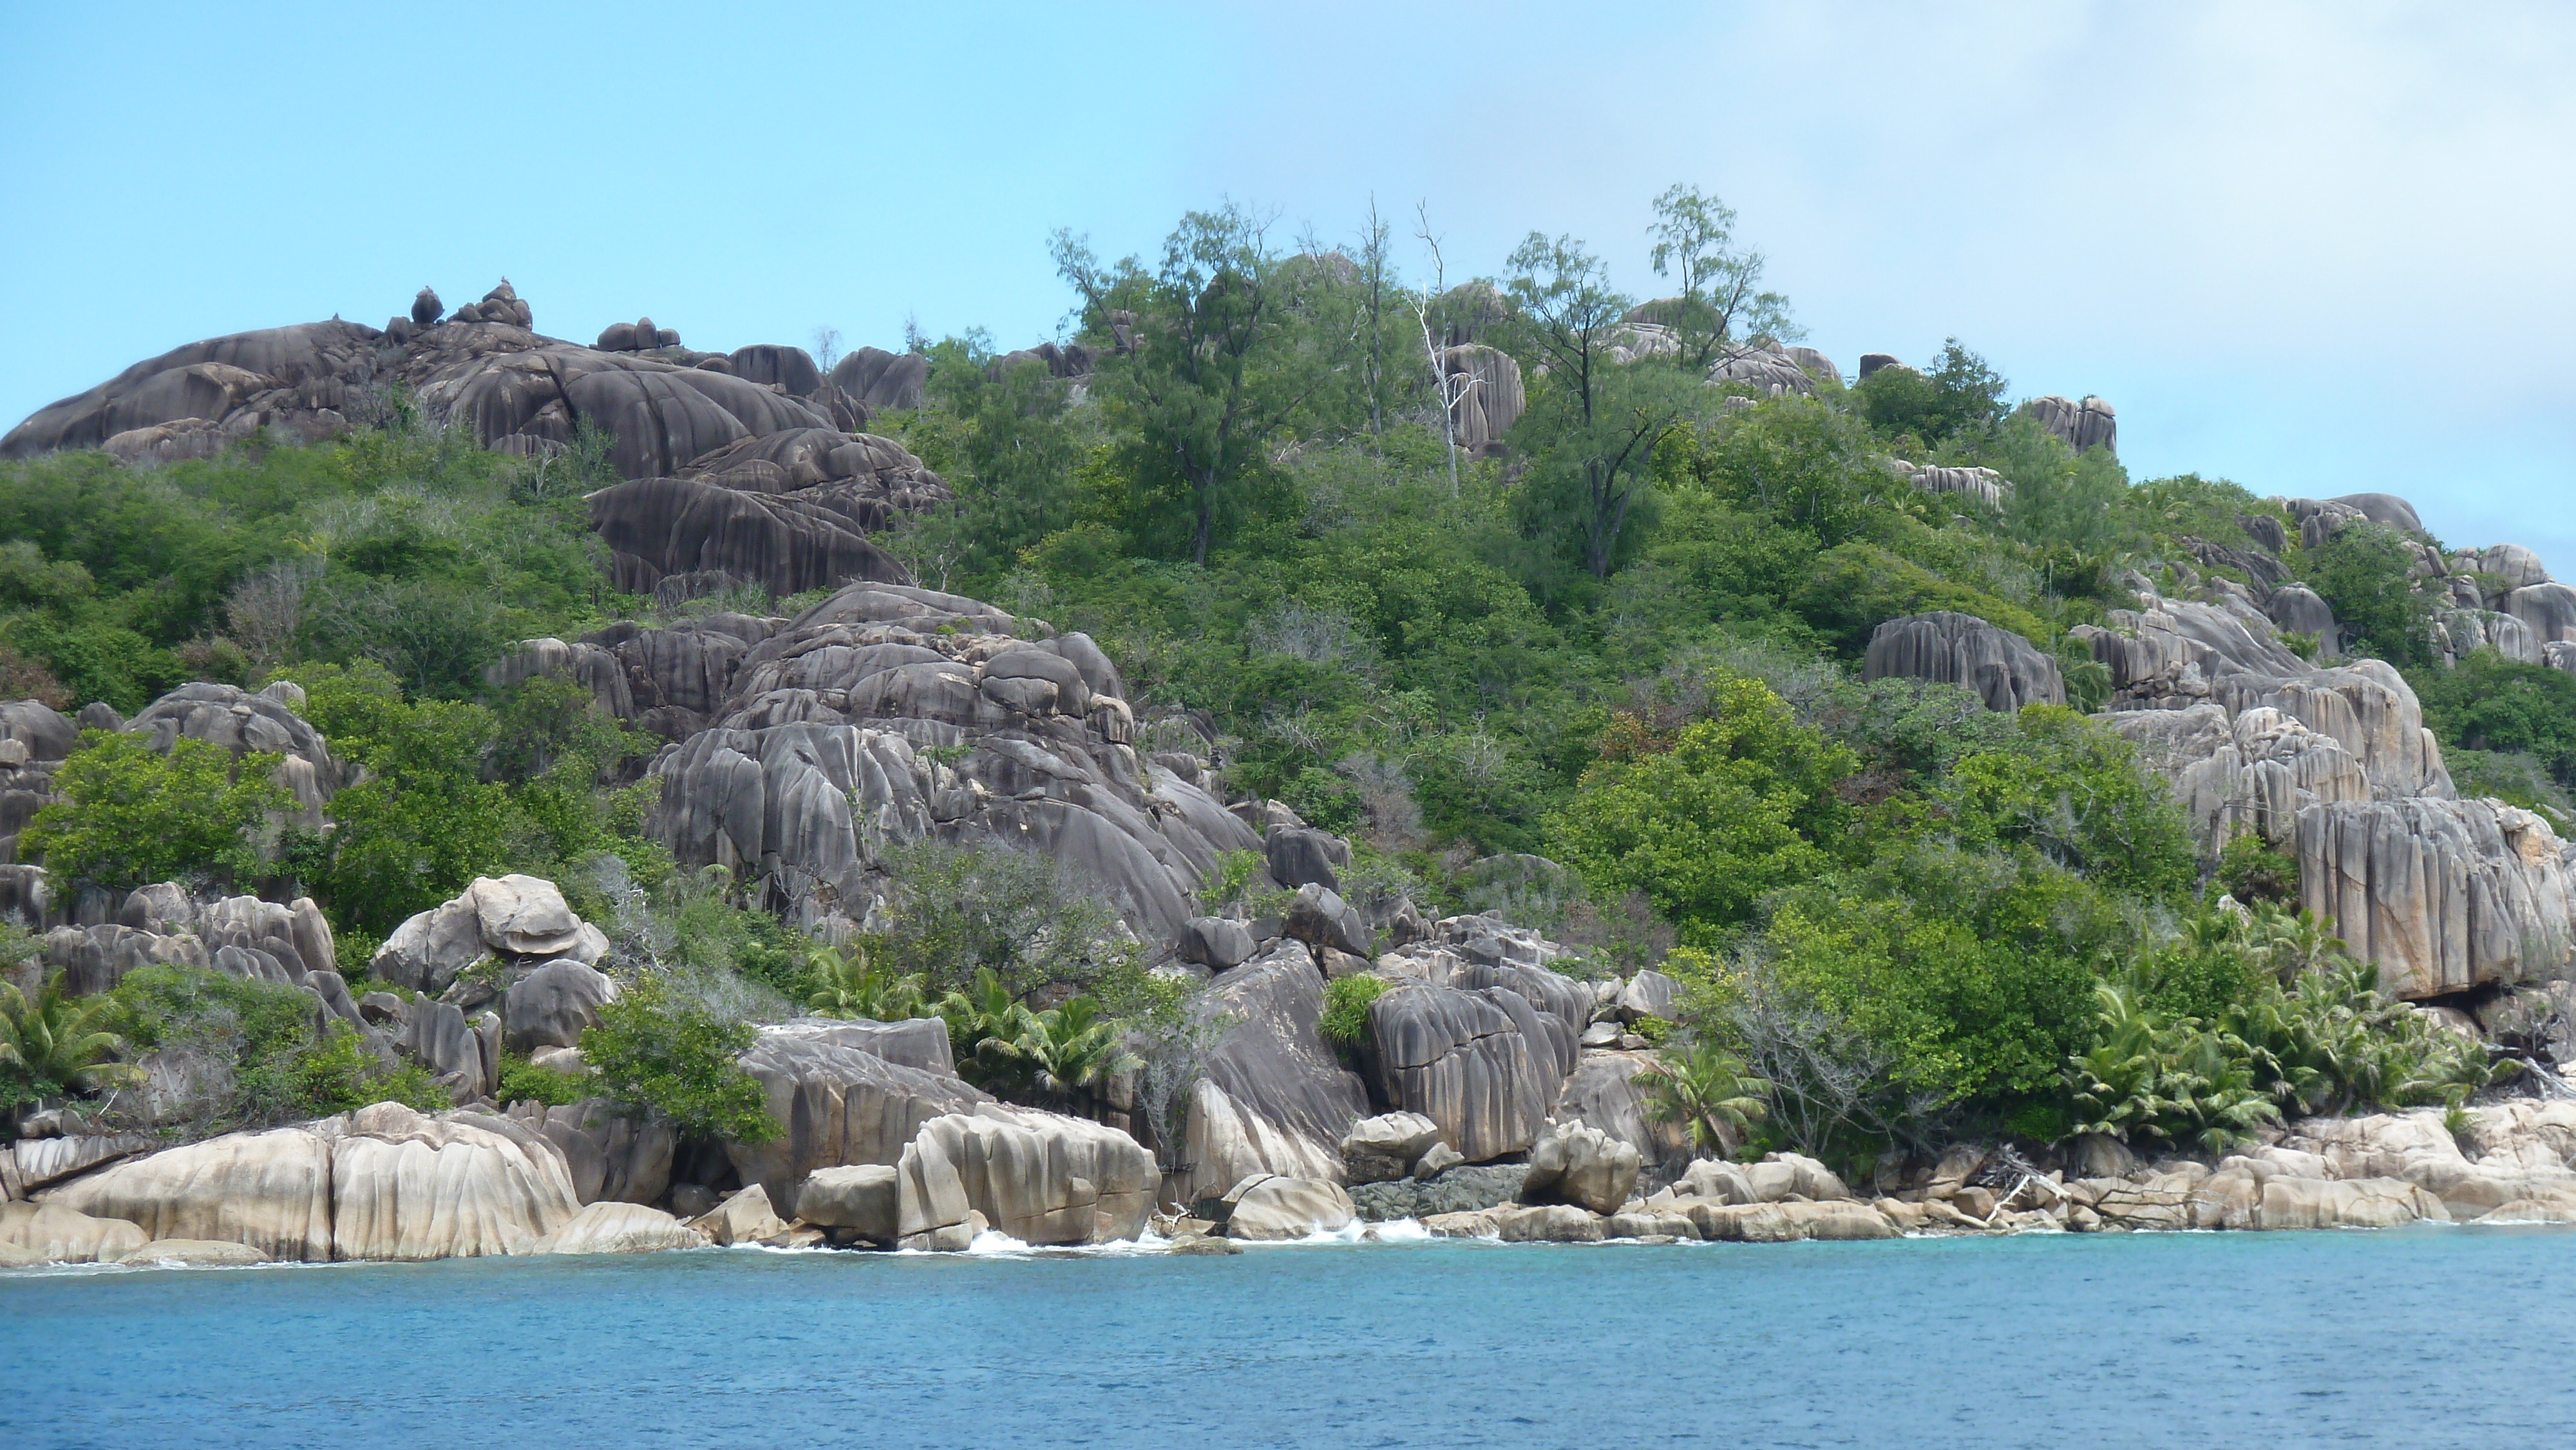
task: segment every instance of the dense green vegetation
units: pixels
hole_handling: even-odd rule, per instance
[[[931,344],[925,405],[875,420],[951,482],[958,498],[887,540],[926,583],[1095,635],[1125,670],[1146,748],[1200,752],[1234,793],[1272,797],[1356,841],[1347,894],[1437,911],[1500,904],[1580,948],[1587,971],[1662,961],[1690,985],[1655,1101],[1705,1143],[1792,1144],[1848,1164],[1964,1130],[2054,1138],[2086,1125],[2209,1146],[2281,1110],[2434,1099],[2480,1082],[2483,1066],[2424,1033],[2294,917],[2296,863],[2253,842],[2210,852],[2117,735],[2063,708],[1995,716],[1962,689],[1854,677],[1870,631],[1895,614],[1957,609],[2059,657],[2077,706],[2099,705],[2110,682],[2070,631],[2128,605],[2131,570],[2178,592],[2280,509],[2221,479],[2132,480],[2108,452],[2077,453],[2011,405],[2012,384],[1956,338],[1928,363],[1801,395],[1703,381],[1710,362],[1796,327],[1716,199],[1679,187],[1661,197],[1648,263],[1680,292],[1639,307],[1580,240],[1531,234],[1490,281],[1442,292],[1398,275],[1383,226],[1338,252],[1290,251],[1237,209],[1186,216],[1159,258],[1106,260],[1068,234],[1053,248],[1094,370],[1077,381],[974,333]],[[481,671],[512,639],[579,632],[645,607],[610,594],[577,494],[602,476],[598,438],[551,462],[489,456],[395,413],[345,441],[130,472],[91,454],[0,467],[0,669],[13,690],[132,709],[179,679],[296,680],[335,752],[367,775],[332,801],[328,834],[264,835],[261,773],[93,741],[64,773],[73,798],[35,836],[71,874],[124,883],[173,869],[281,877],[321,898],[359,961],[376,935],[479,875],[517,869],[558,879],[642,981],[584,1044],[607,1086],[702,1131],[757,1131],[758,1090],[728,1062],[744,1020],[791,1011],[946,1017],[964,1068],[1006,1095],[1072,1104],[1141,1051],[1148,1114],[1161,1114],[1225,1025],[1139,963],[1095,900],[1026,853],[924,845],[899,858],[880,932],[826,949],[749,910],[722,871],[681,871],[643,834],[637,739],[559,680],[492,690]],[[2576,679],[2487,659],[2441,674],[2407,540],[2361,524],[2288,558],[2369,651],[2414,671],[2431,722],[2471,770],[2549,806],[2576,778]],[[1504,349],[1520,362],[1528,408],[1490,450],[1451,449],[1440,337]],[[1994,469],[2011,488],[2002,508],[1914,488],[1889,460]],[[1370,989],[1345,978],[1327,1001],[1335,1041],[1360,1040]],[[1226,861],[1204,899],[1250,908],[1251,856]],[[1545,853],[1571,873],[1474,868],[1496,853]],[[516,1065],[510,1091],[542,1099],[571,1089]],[[2311,934],[2295,969],[2281,969],[2280,932]]]

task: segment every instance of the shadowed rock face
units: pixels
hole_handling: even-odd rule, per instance
[[[591,524],[611,548],[614,585],[622,592],[650,594],[666,575],[717,570],[761,585],[775,595],[787,595],[854,580],[905,583],[911,578],[901,564],[847,525],[841,517],[808,499],[741,491],[696,479],[648,478],[618,485],[590,495]]]
[[[1942,611],[1887,620],[1874,630],[1865,656],[1865,679],[1905,677],[1962,685],[1977,691],[1990,709],[2009,713],[2029,704],[2065,704],[2064,685],[2056,662],[2020,636],[1968,615]]]
[[[2111,405],[2097,397],[2087,396],[2079,402],[2051,395],[2032,399],[2021,405],[2020,411],[2034,417],[2043,427],[2079,452],[2098,446],[2116,454],[2116,417]]]
[[[726,1151],[745,1184],[761,1184],[776,1201],[792,1203],[794,1189],[816,1168],[897,1163],[923,1123],[944,1115],[969,1111],[991,1099],[954,1076],[901,1065],[860,1047],[805,1031],[769,1029],[740,1058],[741,1065],[764,1089],[771,1114],[787,1131],[781,1138],[759,1145],[727,1143]]]
[[[1211,1057],[1206,1072],[1215,1092],[1194,1097],[1184,1131],[1193,1172],[1175,1191],[1183,1203],[1222,1190],[1256,1172],[1336,1180],[1343,1174],[1339,1145],[1353,1123],[1368,1113],[1368,1096],[1361,1078],[1343,1067],[1319,1034],[1323,977],[1305,944],[1282,939],[1263,955],[1219,975],[1213,982],[1224,1012],[1239,1014],[1242,1022]]]

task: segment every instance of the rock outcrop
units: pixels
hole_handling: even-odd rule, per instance
[[[1188,1202],[1255,1174],[1266,1173],[1331,1181],[1343,1175],[1341,1144],[1354,1123],[1368,1113],[1369,1096],[1361,1078],[1342,1066],[1320,1035],[1323,977],[1305,944],[1281,939],[1266,953],[1216,978],[1214,1010],[1235,1016],[1239,1023],[1208,1060],[1205,1077],[1192,1096],[1183,1131],[1189,1176],[1171,1188],[1178,1201]]]
[[[1226,1197],[1225,1233],[1229,1238],[1272,1242],[1296,1240],[1337,1231],[1352,1223],[1356,1215],[1349,1193],[1333,1182],[1272,1175],[1256,1175],[1235,1186]]]
[[[909,1249],[960,1249],[971,1243],[978,1223],[1030,1245],[1086,1245],[1133,1239],[1141,1232],[1152,1209],[1159,1178],[1152,1156],[1125,1133],[1082,1119],[986,1103],[969,1112],[936,1117],[923,1124],[898,1161],[898,1242]]]
[[[781,1137],[763,1144],[726,1143],[725,1150],[742,1182],[764,1186],[773,1202],[792,1208],[799,1185],[815,1170],[863,1164],[893,1165],[901,1161],[927,1122],[970,1112],[991,1103],[989,1097],[951,1074],[898,1064],[818,1024],[793,1024],[765,1030],[739,1060],[744,1070],[763,1087],[771,1115],[785,1130]]]
[[[2116,416],[2110,404],[2090,394],[2077,402],[2049,394],[2023,402],[2018,411],[2035,419],[2043,427],[2080,453],[2097,446],[2116,454]]]
[[[1864,679],[1904,677],[1965,686],[1977,692],[1991,710],[2010,712],[2031,704],[2065,704],[2063,677],[2056,662],[2022,637],[1969,615],[1942,611],[1890,619],[1875,628],[1865,654]]]
[[[508,1119],[467,1112],[425,1116],[396,1104],[384,1103],[299,1127],[229,1135],[128,1160],[44,1192],[42,1202],[97,1218],[127,1220],[151,1238],[203,1239],[245,1244],[269,1259],[283,1261],[410,1260],[523,1253],[574,1216],[579,1206],[561,1156],[545,1138]]]
[[[540,1237],[525,1251],[532,1254],[596,1254],[649,1252],[704,1247],[710,1242],[706,1235],[661,1210],[634,1203],[604,1201],[589,1204],[559,1226]]]
[[[608,952],[606,936],[571,912],[555,884],[539,878],[513,874],[497,878],[476,878],[457,898],[406,919],[387,938],[369,966],[372,976],[410,990],[435,996],[448,990],[462,972],[489,956],[508,967],[532,970],[557,962],[596,963]]]

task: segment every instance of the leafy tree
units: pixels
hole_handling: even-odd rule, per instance
[[[62,763],[53,777],[58,798],[37,812],[20,846],[62,876],[122,891],[154,881],[210,876],[229,882],[248,881],[260,870],[257,835],[270,813],[293,809],[292,795],[271,780],[280,756],[249,753],[237,761],[221,747],[181,737],[164,753],[137,736],[95,730],[81,732],[81,747]]]
[[[952,992],[991,972],[1016,999],[1051,983],[1089,987],[1128,957],[1115,935],[1116,913],[1055,860],[1037,853],[1003,845],[959,846],[925,840],[893,851],[889,925],[870,951],[890,971],[920,978],[928,992]]]
[[[2330,606],[2344,635],[2344,647],[2405,666],[2433,657],[2431,634],[2434,600],[2414,589],[2414,569],[2419,556],[2413,543],[2397,531],[2357,519],[2314,549],[2302,551],[2300,561],[2307,584]]]
[[[300,988],[181,966],[153,965],[131,971],[103,1001],[102,1024],[125,1037],[135,1053],[153,1053],[180,1087],[156,1122],[138,1124],[197,1136],[328,1116],[382,1101],[396,1101],[426,1111],[451,1107],[451,1094],[415,1064],[388,1067],[367,1050],[358,1033],[333,1019],[316,1023],[311,995]]]
[[[1040,358],[1001,362],[980,331],[932,345],[925,407],[887,425],[955,489],[955,504],[900,524],[895,545],[924,582],[941,589],[987,588],[1018,567],[1021,551],[1076,523],[1077,473],[1098,443],[1069,405],[1071,381],[1056,377]]]
[[[1667,366],[1617,363],[1609,353],[1628,300],[1611,289],[1602,264],[1573,239],[1531,233],[1506,261],[1513,274],[1504,286],[1515,316],[1509,333],[1527,360],[1545,365],[1546,377],[1533,380],[1530,409],[1514,432],[1534,458],[1526,511],[1532,528],[1562,539],[1593,578],[1604,578],[1633,541],[1628,531],[1632,516],[1651,495],[1655,446],[1701,392],[1696,380]]]
[[[1712,1040],[1695,1039],[1683,1046],[1660,1050],[1653,1065],[1630,1080],[1645,1091],[1643,1110],[1652,1121],[1684,1123],[1692,1149],[1704,1153],[1727,1153],[1743,1141],[1753,1122],[1769,1111],[1763,1095],[1771,1085],[1748,1073],[1742,1061]]]
[[[1863,533],[1874,519],[1907,498],[1911,490],[1875,457],[1870,438],[1850,416],[1811,399],[1792,396],[1734,413],[1703,431],[1683,423],[1664,434],[1654,465],[1665,488],[1696,487],[1735,507],[1760,512],[1774,528],[1796,529],[1828,549]]]
[[[1299,325],[1298,276],[1284,270],[1259,220],[1231,206],[1213,212],[1189,212],[1168,239],[1159,268],[1148,273],[1133,257],[1105,267],[1081,240],[1059,231],[1053,249],[1060,273],[1082,295],[1085,332],[1109,345],[1094,388],[1120,433],[1115,449],[1125,487],[1124,511],[1131,533],[1164,549],[1176,543],[1193,563],[1205,565],[1220,523],[1230,524],[1257,511],[1271,471],[1266,452],[1273,435],[1301,407],[1329,370],[1321,339]]]
[[[2576,785],[2576,675],[2543,665],[2516,662],[2491,649],[2479,649],[2451,669],[2426,668],[2407,672],[2423,708],[2424,719],[2445,747],[2459,750],[2527,753],[2538,758],[2561,784]]]
[[[2196,854],[2187,823],[2167,786],[2140,771],[2132,747],[2114,731],[2062,707],[2031,706],[2018,716],[2019,738],[2004,747],[1961,758],[1938,797],[1949,810],[1954,838],[1971,847],[2006,845],[2021,848],[2110,886],[2156,900],[2185,894],[2197,883]]]
[[[1852,392],[1863,417],[1891,441],[1909,436],[1926,446],[1959,436],[1983,436],[2003,417],[2003,399],[2008,383],[1977,354],[1967,351],[1954,336],[1947,340],[1933,368],[1927,372],[1900,366],[1882,368],[1859,381]]]
[[[1595,892],[1614,897],[1634,889],[1690,932],[1742,923],[1764,893],[1825,871],[1844,811],[1831,788],[1857,764],[1849,751],[1797,723],[1788,706],[1757,679],[1721,675],[1714,692],[1712,718],[1689,723],[1667,742],[1634,722],[1608,739],[1604,760],[1588,773],[1571,803],[1550,822],[1551,854],[1583,875]]]
[[[618,1000],[600,1006],[597,1024],[583,1030],[581,1049],[602,1094],[659,1109],[682,1133],[756,1144],[777,1138],[783,1129],[769,1111],[762,1087],[735,1060],[757,1037],[750,1024],[725,1021],[702,1005],[679,998],[660,975],[647,971],[626,982]]]
[[[1767,261],[1760,252],[1731,250],[1737,213],[1714,196],[1678,183],[1655,198],[1650,261],[1657,276],[1675,276],[1681,295],[1658,307],[1656,319],[1673,329],[1682,346],[1682,362],[1690,371],[1703,376],[1731,342],[1760,337],[1793,342],[1804,334],[1790,319],[1785,295],[1758,288]]]

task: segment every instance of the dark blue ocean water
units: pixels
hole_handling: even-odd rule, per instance
[[[1507,1246],[1467,1243],[1258,1249],[1237,1257],[949,1257],[723,1251],[643,1257],[219,1271],[59,1272],[0,1276],[0,1446],[321,1446],[1254,1447],[1969,1446],[2543,1446],[2576,1444],[2576,1232],[2419,1228],[2392,1232],[1961,1239],[1769,1246]]]

